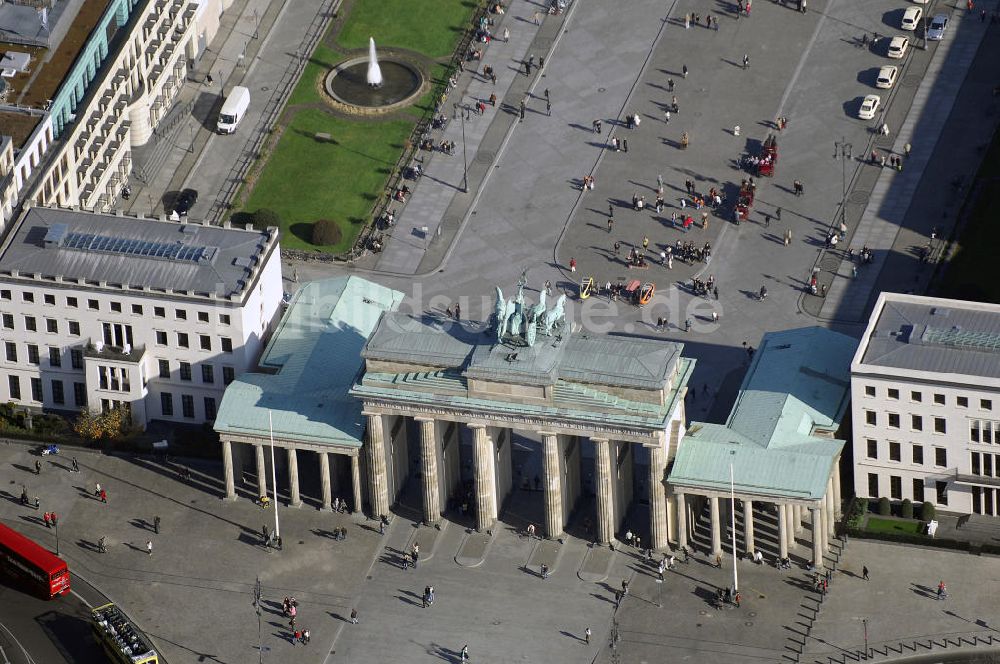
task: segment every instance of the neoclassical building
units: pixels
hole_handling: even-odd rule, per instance
[[[514,431],[527,432],[542,440],[542,481],[546,535],[560,537],[581,493],[581,458],[593,456],[595,504],[594,536],[600,543],[612,542],[625,517],[636,487],[635,468],[639,447],[649,476],[637,485],[648,487],[651,546],[666,548],[674,526],[672,499],[665,486],[666,470],[684,436],[684,398],[695,361],[682,357],[680,344],[649,338],[595,335],[572,331],[562,313],[562,299],[549,309],[544,300],[533,306],[526,304],[521,286],[516,298],[505,302],[498,288],[497,309],[488,322],[459,321],[443,316],[386,312],[361,351],[364,366],[350,393],[363,404],[367,434],[365,441],[371,512],[386,515],[408,476],[410,448],[419,448],[418,474],[421,480],[423,521],[433,524],[440,519],[447,500],[460,489],[461,428],[471,431],[473,476],[471,504],[478,530],[491,530],[514,486],[511,461]],[[419,423],[417,440],[408,440],[409,420]]]

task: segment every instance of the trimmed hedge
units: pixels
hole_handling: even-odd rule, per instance
[[[891,503],[888,498],[883,496],[879,498],[878,502],[878,506],[877,510],[879,515],[884,516],[891,516]]]
[[[968,551],[970,547],[970,542],[939,538],[933,538],[923,535],[914,535],[902,533],[871,532],[851,527],[848,531],[848,536],[863,539],[869,539],[903,543],[916,544],[940,548]]]
[[[928,501],[922,502],[921,513],[921,519],[925,521],[929,521],[934,519],[936,515],[936,512],[934,504]]]
[[[901,517],[908,519],[912,519],[914,514],[914,509],[912,501],[909,499],[904,499],[901,506]]]

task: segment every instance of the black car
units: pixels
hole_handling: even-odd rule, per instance
[[[173,211],[179,215],[187,215],[196,202],[198,197],[198,191],[191,189],[184,189],[176,198]]]

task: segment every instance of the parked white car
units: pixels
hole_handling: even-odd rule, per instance
[[[919,7],[911,7],[906,9],[901,20],[901,29],[909,31],[913,31],[916,30],[923,16],[923,10]]]
[[[876,87],[882,89],[888,89],[892,88],[898,75],[898,67],[891,65],[887,65],[880,68],[876,81]]]
[[[880,106],[881,101],[880,96],[871,94],[872,95],[866,95],[863,100],[858,112],[858,118],[865,120],[870,120],[874,118]]]
[[[927,35],[928,40],[942,41],[948,22],[948,17],[945,15],[935,15],[932,20]]]
[[[895,59],[900,59],[904,57],[908,49],[909,43],[909,38],[905,36],[897,36],[892,38],[887,51],[887,57]]]

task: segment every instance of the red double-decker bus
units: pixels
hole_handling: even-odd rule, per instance
[[[67,565],[63,560],[28,538],[7,526],[0,524],[0,569],[6,575],[18,581],[23,582],[26,587],[40,596],[50,599],[70,592],[70,576]]]

